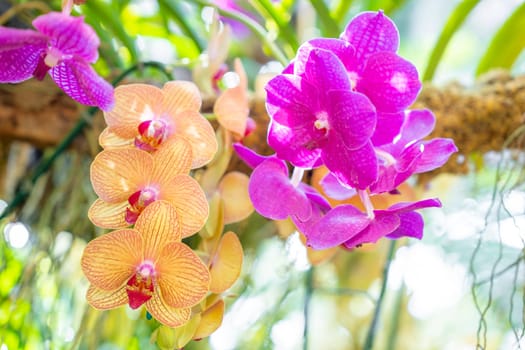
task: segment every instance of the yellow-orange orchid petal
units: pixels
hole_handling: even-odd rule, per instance
[[[197,168],[206,164],[212,160],[218,148],[217,142],[214,131],[210,123],[197,111],[185,111],[174,116],[177,133],[176,137],[178,136],[183,137],[191,144],[193,159],[192,168]]]
[[[208,269],[194,251],[184,244],[179,242],[174,242],[165,246],[156,264],[156,270],[158,274],[158,282],[163,300],[169,305],[176,308],[193,306],[200,302],[209,290],[209,286],[210,278]]]
[[[142,235],[144,242],[144,259],[155,262],[161,257],[161,252],[167,244],[171,242],[180,241],[181,237],[181,230],[178,222],[176,210],[168,201],[158,200],[147,206],[137,220],[134,228]]]
[[[242,267],[243,255],[242,246],[236,234],[230,231],[223,235],[215,253],[210,262],[210,274],[211,278],[210,291],[214,293],[221,293],[230,288],[240,275]]]
[[[98,288],[93,285],[90,285],[87,292],[86,297],[89,304],[95,308],[100,310],[104,310],[116,308],[128,304],[128,298],[125,286],[122,287],[115,290],[108,291]]]
[[[94,190],[101,199],[108,202],[117,202],[126,201],[132,193],[136,191],[148,181],[153,167],[153,159],[149,153],[136,149],[117,149],[115,150],[105,150],[98,154],[91,165],[91,180]]]
[[[235,87],[225,90],[218,98],[214,106],[214,112],[218,121],[224,128],[236,134],[239,139],[243,137],[246,129],[246,125],[249,114],[249,103],[247,91],[247,76],[241,61],[237,58],[234,62],[234,69],[239,78],[239,84]]]
[[[106,127],[99,136],[99,143],[102,148],[113,148],[111,149],[120,148],[133,148],[133,140],[129,138],[123,138],[119,136],[110,130],[109,127]]]
[[[99,237],[89,242],[85,248],[81,260],[81,267],[89,282],[100,289],[111,291],[122,287],[135,272],[135,270],[142,260],[143,242],[141,235],[135,230],[127,229],[112,232]]]
[[[141,84],[130,84],[126,85],[120,85],[114,90],[115,102],[114,108],[110,111],[104,113],[105,120],[111,131],[123,138],[129,138],[133,139],[137,134],[137,128],[141,121],[154,119],[155,115],[162,113],[162,106],[163,94],[161,90],[153,85]]]
[[[200,93],[197,87],[193,82],[185,81],[170,81],[165,84],[162,89],[163,95],[163,99],[162,103],[166,113],[173,115],[175,115],[181,112],[190,111],[199,111],[202,103]]]
[[[191,169],[192,161],[193,161],[191,148],[188,142],[181,138],[176,138],[174,140],[164,144],[153,154],[154,166],[152,173],[152,178],[159,183],[164,183],[171,180],[175,176],[181,174],[188,174]]]
[[[165,184],[161,190],[161,199],[168,201],[176,208],[177,213],[182,232],[182,238],[187,237],[199,231],[205,224],[209,214],[209,206],[205,195],[198,182],[188,175],[178,175],[169,182]]]
[[[125,201],[118,203],[109,203],[104,201],[98,198],[91,206],[89,209],[88,214],[89,219],[97,226],[104,228],[116,229],[129,227],[129,223],[125,219],[125,211],[129,202]]]
[[[246,174],[234,171],[227,174],[223,177],[219,185],[219,192],[221,193],[221,197],[224,203],[224,223],[226,224],[238,222],[248,217],[254,210],[253,205],[250,199],[248,190],[249,178]]]
[[[178,327],[183,325],[189,321],[191,313],[191,308],[175,308],[168,305],[162,298],[160,294],[156,292],[153,294],[152,298],[145,303],[147,309],[154,318],[163,324],[172,327]]]
[[[225,309],[224,300],[220,299],[205,310],[201,315],[201,319],[198,327],[193,335],[193,339],[198,340],[207,337],[217,330],[222,323],[223,318]]]

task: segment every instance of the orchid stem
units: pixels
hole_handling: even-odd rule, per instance
[[[305,286],[305,296],[303,313],[304,317],[303,350],[308,350],[308,345],[309,323],[310,303],[313,292],[313,265],[306,271]]]
[[[72,143],[76,138],[90,122],[92,118],[99,109],[96,107],[90,107],[87,111],[85,116],[79,119],[73,128],[57,146],[53,152],[47,157],[43,157],[32,172],[22,180],[20,188],[13,199],[0,215],[0,220],[6,217],[17,208],[25,203],[30,194],[33,187],[39,178],[49,170],[55,161]],[[145,67],[151,67],[160,70],[168,79],[173,80],[173,76],[166,70],[165,66],[157,62],[142,62],[132,66],[120,74],[111,84],[116,85],[132,72],[143,69]]]
[[[388,275],[392,259],[395,251],[396,245],[396,240],[391,240],[388,250],[387,257],[383,270],[383,279],[379,297],[378,298],[374,312],[371,324],[367,334],[365,344],[362,350],[372,350],[377,330],[377,326],[379,319],[381,310],[385,295],[387,285]]]
[[[243,14],[238,12],[230,11],[223,9],[206,0],[193,0],[193,2],[199,4],[203,6],[216,7],[220,15],[236,20],[242,23],[248,27],[253,32],[265,43],[274,56],[283,66],[288,66],[289,60],[280,48],[275,42],[269,35],[267,31],[258,23],[247,16]]]
[[[367,191],[365,190],[358,190],[359,198],[360,196],[361,201],[365,207],[367,214],[368,218],[372,219],[375,217],[374,212],[374,208]]]
[[[301,181],[304,175],[305,169],[303,168],[298,167],[294,167],[294,168],[290,182],[295,187],[297,187]]]

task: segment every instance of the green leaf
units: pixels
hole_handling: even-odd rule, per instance
[[[478,65],[476,72],[477,76],[494,68],[511,68],[513,64],[525,46],[525,41],[521,34],[525,25],[525,3],[522,3],[504,23],[496,33],[492,39],[487,50],[482,57]]]
[[[459,28],[480,0],[463,0],[454,10],[448,19],[433,49],[423,76],[423,81],[431,81],[439,63],[451,38]]]
[[[315,9],[320,21],[321,26],[323,30],[323,35],[330,37],[338,37],[341,31],[337,23],[331,15],[329,10],[324,1],[325,0],[310,0],[310,2]]]

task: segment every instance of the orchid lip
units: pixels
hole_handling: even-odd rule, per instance
[[[170,125],[165,120],[161,119],[156,119],[152,120],[147,120],[139,124],[138,129],[139,134],[135,139],[135,146],[141,149],[148,151],[153,151],[157,149],[171,134],[170,129]]]
[[[159,192],[158,189],[152,186],[148,186],[134,193],[128,198],[128,202],[130,206],[126,208],[126,214],[125,219],[128,224],[134,224],[138,218],[141,212],[150,204],[157,200],[159,196]]]

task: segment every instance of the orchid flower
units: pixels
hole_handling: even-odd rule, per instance
[[[64,13],[50,12],[36,18],[32,23],[36,30],[0,27],[0,83],[16,83],[24,81],[33,77],[42,80],[48,72],[57,85],[69,96],[80,103],[85,105],[96,106],[105,111],[110,111],[114,103],[113,87],[98,75],[90,65],[98,59],[98,47],[100,42],[95,32],[89,25],[85,24],[82,17],[74,17]]]
[[[104,115],[108,127],[100,135],[99,142],[105,149],[134,147],[151,152],[156,150],[164,143],[175,138],[183,138],[190,144],[193,157],[191,168],[198,168],[209,162],[217,152],[217,143],[212,125],[199,113],[202,101],[199,91],[194,83],[186,81],[173,81],[165,84],[162,89],[147,84],[132,84],[118,86],[115,90],[115,108]]]
[[[330,211],[313,225],[304,233],[307,239],[307,245],[315,249],[324,249],[340,245],[350,249],[366,243],[374,243],[379,239],[383,237],[395,239],[402,237],[422,238],[424,222],[422,216],[414,210],[431,207],[442,207],[439,199],[426,199],[415,202],[404,202],[395,204],[385,210],[374,210],[367,214],[352,205],[340,205]]]
[[[99,237],[89,242],[84,251],[81,262],[84,273],[91,284],[87,293],[87,301],[97,309],[111,309],[127,304],[135,310],[144,304],[150,314],[160,322],[171,327],[181,326],[189,320],[192,307],[199,303],[209,291],[210,275],[207,267],[191,249],[181,242],[181,231],[177,213],[169,202],[157,201],[146,208],[133,229],[117,230]]]
[[[139,149],[123,149],[105,150],[98,154],[91,166],[91,180],[94,190],[100,198],[95,201],[89,211],[88,216],[98,226],[106,228],[123,228],[135,223],[145,208],[157,200],[165,200],[173,205],[178,215],[177,220],[181,229],[183,238],[198,231],[204,224],[208,216],[208,204],[204,193],[199,184],[189,175],[192,159],[192,154],[189,144],[183,139],[177,139],[164,145],[156,152],[152,154]]]
[[[338,179],[352,187],[364,189],[377,179],[377,160],[371,140],[376,124],[376,113],[374,107],[365,95],[351,90],[351,84],[344,66],[334,53],[304,44],[299,50],[294,66],[294,74],[281,74],[270,80],[267,86],[267,109],[271,119],[268,134],[268,142],[279,158],[290,161],[296,167],[310,168],[325,164]]]

